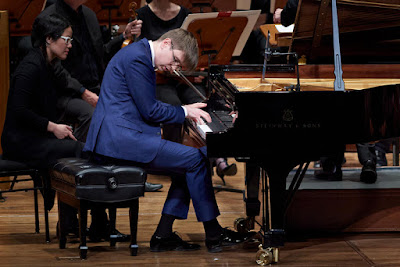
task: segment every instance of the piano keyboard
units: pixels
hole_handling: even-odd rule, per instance
[[[214,111],[209,111],[212,121],[211,123],[207,123],[202,125],[200,124],[193,125],[193,121],[191,126],[195,126],[196,130],[196,131],[201,137],[204,141],[206,139],[206,135],[207,133],[218,132],[222,132],[227,130],[228,129],[233,127],[233,121],[234,115],[229,115],[230,111],[216,110]]]

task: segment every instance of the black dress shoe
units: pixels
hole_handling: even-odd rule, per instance
[[[257,233],[253,232],[241,233],[230,230],[228,228],[224,228],[222,233],[219,238],[214,240],[208,239],[205,240],[205,243],[208,250],[208,252],[214,253],[222,251],[223,247],[227,247],[236,245],[248,240],[256,234]]]
[[[172,233],[171,237],[163,238],[156,235],[153,235],[150,242],[150,248],[151,252],[156,252],[173,251],[190,251],[199,250],[201,246],[197,244],[193,244],[183,241],[176,233]]]
[[[99,242],[103,240],[108,241],[110,240],[110,235],[112,235],[115,237],[115,241],[118,242],[127,242],[131,240],[131,235],[124,234],[120,232],[116,229],[111,234],[108,228],[107,229],[95,230],[91,227],[88,232],[88,236],[91,242]]]
[[[131,235],[124,234],[120,232],[116,229],[111,234],[107,235],[104,239],[107,241],[111,240],[110,239],[110,236],[112,236],[114,237],[116,242],[129,242],[131,239]]]
[[[147,182],[145,182],[145,192],[154,192],[164,187],[163,186],[162,184],[154,184]]]
[[[338,168],[334,171],[320,170],[316,170],[314,173],[314,177],[321,180],[332,181],[342,181],[342,170]]]
[[[360,175],[360,181],[365,183],[370,184],[375,183],[377,179],[376,166],[371,160],[368,160],[363,166],[362,171]]]

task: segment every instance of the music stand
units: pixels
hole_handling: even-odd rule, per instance
[[[260,10],[254,10],[250,11],[213,12],[205,13],[189,14],[183,23],[181,27],[193,33],[198,42],[199,48],[199,62],[198,67],[203,68],[207,67],[211,64],[225,65],[230,63],[232,56],[239,56],[255,24],[260,13]]]

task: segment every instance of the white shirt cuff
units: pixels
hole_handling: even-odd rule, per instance
[[[184,111],[185,117],[186,119],[187,115],[187,111],[185,107],[183,106],[181,106]]]

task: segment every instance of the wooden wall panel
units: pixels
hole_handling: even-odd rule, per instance
[[[8,94],[9,86],[9,74],[10,76],[9,67],[9,32],[8,15],[7,11],[0,11],[0,71],[0,137],[2,132],[4,123],[7,103]],[[0,146],[0,153],[2,153],[1,144]]]

